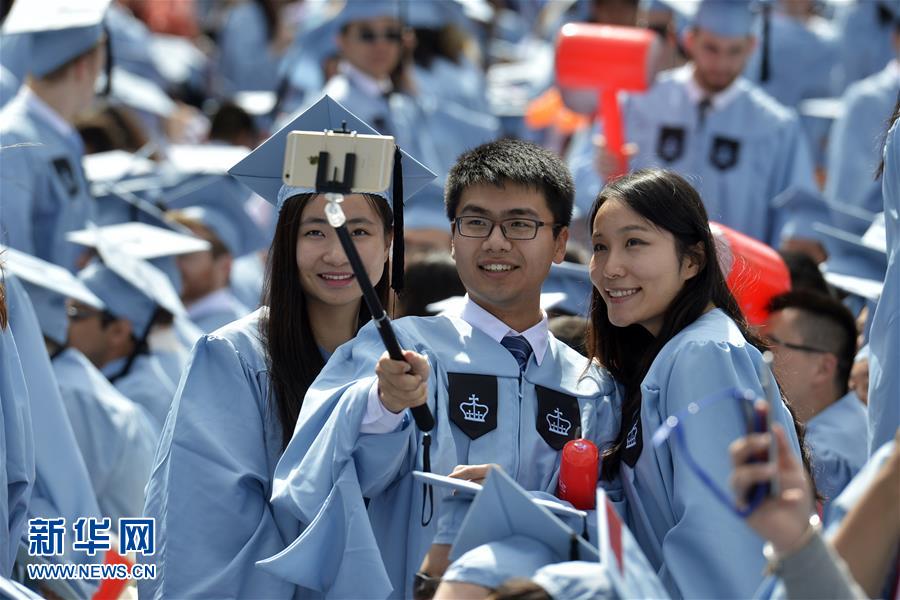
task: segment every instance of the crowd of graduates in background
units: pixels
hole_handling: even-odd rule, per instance
[[[115,552],[84,553],[73,525],[80,519],[106,519],[113,536],[131,519],[154,518],[154,551],[120,556],[126,563],[156,567],[154,576],[114,588],[123,597],[353,598],[898,597],[900,526],[900,152],[900,0],[0,0],[0,476],[0,596],[88,598],[107,582],[84,577],[34,578],[33,564],[100,565]],[[389,359],[348,259],[327,219],[325,195],[282,183],[288,132],[344,129],[393,137],[398,148],[391,187],[382,194],[348,194],[342,203],[351,237],[404,350],[404,361]],[[604,88],[565,86],[557,42],[569,23],[592,23],[598,37],[640,27],[652,42],[642,91],[619,91],[622,147],[600,99]],[[582,512],[559,494],[562,448],[580,438],[599,448],[597,502]],[[69,530],[58,552],[35,552],[35,528],[61,518]],[[582,57],[599,82],[622,65],[600,53]],[[425,431],[409,410],[426,404],[434,416],[434,431]],[[771,430],[751,434],[753,419],[768,414]],[[450,477],[423,484],[418,470]],[[752,496],[761,483],[771,483],[771,497]],[[760,260],[740,275],[735,264]]]

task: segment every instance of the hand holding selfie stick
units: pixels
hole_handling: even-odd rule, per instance
[[[356,153],[346,153],[342,181],[337,181],[337,168],[334,169],[334,175],[329,181],[329,152],[321,151],[318,156],[316,180],[316,192],[325,194],[327,202],[325,211],[329,224],[334,228],[362,291],[364,299],[391,360],[404,361],[402,349],[399,344],[386,311],[380,302],[345,224],[346,218],[341,207],[344,194],[351,193],[354,180],[356,163]],[[434,426],[434,421],[428,406],[424,404],[410,409],[419,429],[427,434]],[[350,133],[345,131],[336,133]]]

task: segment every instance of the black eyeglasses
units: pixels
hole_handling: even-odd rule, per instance
[[[820,353],[822,354],[831,353],[831,351],[813,347],[800,344],[797,344],[786,342],[774,336],[770,335],[766,337],[770,345],[785,347],[794,350],[815,353]]]
[[[357,39],[362,42],[369,44],[375,44],[379,39],[394,43],[400,43],[402,40],[402,31],[397,28],[390,28],[383,31],[377,31],[367,27],[361,27],[357,35]]]
[[[458,232],[462,237],[479,238],[488,238],[492,233],[495,226],[499,225],[502,233],[507,240],[530,240],[535,238],[540,228],[548,225],[556,227],[556,225],[533,219],[525,218],[510,218],[498,222],[479,216],[461,216],[454,220]]]

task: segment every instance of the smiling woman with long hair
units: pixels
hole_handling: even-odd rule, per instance
[[[279,211],[264,284],[264,305],[257,311],[198,340],[167,419],[148,489],[145,514],[156,518],[158,544],[155,555],[142,559],[157,564],[157,580],[142,582],[140,592],[148,597],[291,597],[298,592],[294,585],[257,569],[256,562],[279,553],[299,533],[280,524],[269,503],[275,466],[294,430],[306,391],[337,347],[352,338],[370,318],[356,278],[335,232],[325,218],[326,197],[302,188],[279,187],[281,165],[267,159],[273,152],[283,156],[287,131],[339,129],[343,120],[351,129],[367,133],[372,131],[327,97],[284,128],[243,161],[265,172],[253,175],[257,182],[265,177],[276,182],[265,196]],[[393,215],[387,195],[348,194],[342,202],[347,227],[368,276],[385,306],[388,298]]]
[[[725,490],[731,469],[727,451],[729,443],[746,433],[743,411],[726,400],[698,411],[687,407],[730,389],[752,390],[758,397],[763,394],[759,373],[767,368],[762,361],[763,342],[749,329],[718,265],[715,243],[700,196],[683,178],[666,170],[641,170],[610,183],[600,192],[591,212],[593,254],[591,260],[592,300],[588,354],[609,370],[624,389],[622,421],[615,448],[604,457],[602,478],[621,482],[627,506],[626,522],[673,597],[750,597],[763,577],[762,543],[724,503],[720,503],[674,441],[654,445],[654,432],[672,416],[678,414],[688,449],[712,481]],[[793,417],[781,401],[771,409],[789,435],[793,451],[799,452]]]

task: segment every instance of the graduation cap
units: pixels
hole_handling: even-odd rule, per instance
[[[212,182],[181,195],[176,191],[175,198],[167,203],[168,208],[190,219],[196,220],[209,229],[227,249],[230,254],[236,258],[260,249],[268,245],[268,240],[253,218],[246,211],[246,201],[249,195],[244,187],[230,177],[223,175],[215,178]]]
[[[839,228],[818,223],[814,226],[824,234],[829,253],[828,260],[820,266],[824,278],[829,284],[854,296],[874,301],[880,297],[884,286],[884,280],[887,267],[886,242],[883,212],[876,216],[864,234],[860,236]]]
[[[778,215],[780,233],[781,241],[792,238],[798,238],[820,240],[825,236],[814,227],[816,223],[831,223],[831,212],[828,204],[820,193],[814,190],[802,187],[792,187],[777,195],[772,201],[772,205]]]
[[[78,278],[97,296],[105,303],[108,311],[117,317],[130,320],[139,341],[145,339],[159,309],[163,309],[175,316],[184,316],[186,312],[177,293],[165,273],[146,261],[128,254],[105,239],[100,228],[94,240],[100,259],[93,261],[84,269],[78,273]]]
[[[581,535],[547,508],[535,502],[534,498],[501,469],[494,467],[489,473],[482,489],[472,502],[452,547],[450,559],[455,560],[468,551],[483,545],[517,536],[521,536],[538,541],[545,545],[553,556],[552,562],[583,559],[595,561],[599,559],[597,549],[586,541]]]
[[[724,37],[741,37],[751,35],[753,24],[754,16],[750,9],[750,0],[702,0],[696,11],[693,21],[693,26]]]
[[[584,561],[567,562],[548,565],[540,569],[531,579],[540,586],[553,598],[579,600],[637,598],[668,598],[669,594],[633,536],[624,524],[602,488],[598,488],[596,506],[597,528],[596,535],[600,558],[600,563]]]
[[[589,312],[593,285],[591,281],[587,265],[567,262],[552,264],[547,278],[542,285],[542,299],[546,294],[555,293],[561,296],[558,302],[550,306],[541,306],[546,309],[552,309],[572,315],[587,316]]]
[[[192,235],[187,235],[167,229],[138,222],[129,222],[99,227],[95,227],[67,233],[65,237],[68,241],[92,248],[96,248],[100,237],[120,251],[137,258],[147,260],[168,256],[173,256],[209,250],[212,245],[207,241]]]
[[[176,103],[156,82],[138,75],[118,66],[113,66],[111,70],[111,84],[108,98],[112,101],[164,119],[170,117],[176,109]],[[108,83],[106,75],[102,75],[98,78],[96,86],[98,91],[106,89]]]
[[[236,179],[280,210],[285,201],[301,193],[314,193],[315,189],[292,187],[281,184],[287,135],[292,131],[308,131],[341,130],[343,126],[360,134],[381,135],[330,97],[326,95],[282,128],[227,172]],[[384,197],[394,213],[394,246],[392,286],[401,287],[403,267],[402,241],[403,237],[403,201],[416,193],[437,176],[401,149],[399,153],[402,161],[395,155],[393,184]],[[395,197],[394,190],[402,188],[401,197]],[[402,167],[402,177],[397,176]],[[361,5],[368,4],[352,2]]]
[[[335,16],[335,25],[339,30],[354,22],[365,21],[375,19],[381,17],[391,17],[401,19],[400,3],[396,0],[368,0],[364,1],[352,0],[347,0],[339,13]]]
[[[886,246],[879,246],[873,238],[878,238],[876,233],[867,239],[841,229],[821,223],[815,223],[814,228],[825,236],[824,240],[830,256],[824,265],[826,273],[837,273],[877,281],[883,281],[887,267]]]
[[[61,346],[66,343],[68,329],[68,319],[65,307],[65,298],[71,298],[98,309],[106,308],[104,302],[71,273],[67,269],[20,251],[0,245],[0,256],[4,263],[4,268],[21,280],[29,296],[39,320],[43,334]]]
[[[45,0],[35,1],[21,0],[14,3],[3,25],[2,34],[28,33],[32,39],[29,57],[30,72],[39,79],[90,50],[101,41],[104,33],[102,22],[111,0]]]

